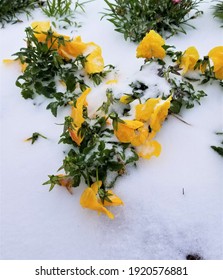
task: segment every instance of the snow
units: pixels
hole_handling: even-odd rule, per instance
[[[64,116],[69,114],[69,109],[61,109],[56,119],[46,108],[47,100],[34,101],[25,100],[21,97],[19,88],[14,85],[19,72],[19,66],[1,64],[0,97],[1,150],[0,221],[0,259],[167,259],[185,259],[187,254],[197,254],[206,259],[223,259],[223,253],[223,183],[222,158],[210,148],[210,145],[219,145],[221,138],[214,133],[223,129],[223,101],[222,88],[214,83],[205,87],[208,96],[202,100],[201,105],[189,110],[184,110],[181,116],[190,126],[170,116],[155,139],[163,145],[160,157],[147,160],[140,160],[136,168],[130,168],[128,174],[117,181],[114,191],[124,202],[124,206],[116,207],[112,209],[116,219],[110,221],[105,215],[98,216],[96,212],[84,209],[80,206],[79,201],[84,186],[75,189],[72,196],[61,187],[56,187],[49,194],[47,186],[41,186],[47,179],[47,174],[54,174],[61,165],[67,147],[57,143],[62,132]],[[84,42],[94,42],[101,46],[105,63],[115,65],[117,70],[116,76],[120,82],[116,85],[101,85],[88,95],[89,110],[93,110],[105,97],[105,88],[112,87],[117,94],[128,89],[129,82],[139,78],[144,81],[147,77],[138,71],[144,60],[135,58],[136,44],[124,40],[121,34],[114,31],[114,26],[105,19],[100,20],[106,4],[101,0],[97,0],[86,4],[86,14],[79,15],[82,25],[73,36],[80,35]],[[205,55],[214,46],[223,45],[223,30],[219,21],[212,16],[211,0],[200,5],[205,14],[192,22],[196,29],[187,28],[187,35],[180,34],[167,40],[168,45],[175,45],[177,50],[184,50],[190,46],[196,46],[201,56]],[[37,11],[33,19],[25,20],[22,24],[10,25],[0,31],[0,60],[8,58],[24,45],[24,29],[34,20],[45,20]],[[36,131],[47,136],[47,140],[41,138],[33,145],[23,141]],[[160,84],[160,77],[148,76],[147,84]],[[156,94],[156,88],[152,86],[151,95]],[[167,85],[162,85],[165,91]]]

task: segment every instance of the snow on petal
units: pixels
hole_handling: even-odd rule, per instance
[[[214,69],[215,77],[218,79],[222,80],[223,78],[223,46],[217,46],[210,50],[210,52],[208,54],[209,57],[212,61],[214,65]]]
[[[159,157],[158,156],[160,155],[161,151],[161,145],[156,140],[152,140],[152,141],[148,139],[144,144],[138,147],[137,148],[137,154],[141,157],[145,159],[149,159],[153,156]]]
[[[192,46],[192,47],[187,48],[185,52],[183,54],[181,58],[180,65],[181,68],[183,68],[183,74],[184,74],[190,70],[194,70],[194,68],[199,58],[199,54],[196,48]]]
[[[139,104],[135,106],[135,116],[137,120],[146,122],[149,121],[150,118],[154,110],[155,106],[159,103],[161,99],[159,98],[150,98],[143,104]]]
[[[172,96],[169,97],[169,98],[164,101],[162,100],[156,105],[150,119],[150,126],[153,131],[158,132],[160,129],[163,122],[166,118],[168,115],[168,111],[170,107],[170,103],[172,99]]]

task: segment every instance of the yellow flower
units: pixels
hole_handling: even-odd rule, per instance
[[[83,43],[80,36],[72,39],[68,36],[61,35],[53,30],[53,37],[64,37],[64,44],[58,45],[57,39],[53,44],[53,48],[58,51],[59,54],[66,59],[71,59],[80,55],[87,55],[85,66],[85,71],[89,74],[99,73],[103,71],[104,67],[104,61],[102,56],[102,52],[100,46],[92,42],[88,43]],[[46,22],[33,22],[31,25],[34,31],[35,31],[34,35],[38,40],[40,42],[46,42],[47,37],[47,33],[50,29],[50,22],[48,21]],[[54,38],[51,41],[47,42],[49,48]]]
[[[159,157],[158,156],[160,155],[161,151],[161,146],[157,141],[153,140],[152,141],[148,139],[147,140],[142,146],[137,147],[137,154],[141,157],[145,159],[149,159],[153,156]]]
[[[149,121],[154,110],[155,106],[159,103],[161,99],[159,98],[150,98],[143,104],[139,104],[135,106],[135,116],[137,120],[146,122]]]
[[[190,70],[194,70],[194,68],[199,58],[199,54],[196,48],[194,47],[189,47],[183,54],[181,58],[180,67],[183,68],[183,74],[184,74]]]
[[[145,141],[148,136],[148,129],[144,127],[144,123],[136,120],[125,120],[124,123],[118,123],[118,128],[114,132],[119,141],[123,143],[130,143],[134,146],[138,146],[145,142]]]
[[[222,80],[223,78],[223,46],[218,46],[214,48],[208,53],[209,58],[213,61],[214,66],[214,70],[215,76],[217,79]]]
[[[98,192],[98,191],[102,184],[102,181],[98,181],[94,183],[90,186],[91,187],[86,188],[82,194],[80,199],[80,203],[84,208],[88,208],[92,210],[98,211],[99,214],[102,213],[106,215],[111,219],[114,219],[114,215],[104,206],[116,206],[123,205],[123,201],[110,190],[108,192],[109,196],[107,197],[112,201],[110,202],[109,202],[105,200],[103,205],[101,201],[97,196]]]
[[[163,101],[162,100],[159,104],[158,103],[154,109],[153,113],[151,115],[150,122],[150,126],[153,131],[158,132],[160,129],[163,122],[166,118],[168,114],[168,111],[170,107],[170,103],[172,99],[172,96],[170,96],[167,100]]]
[[[63,37],[65,41],[64,44],[58,45],[57,41],[54,42],[53,45],[54,48],[57,49],[59,54],[66,59],[70,59],[79,55],[83,54],[87,46],[86,44],[82,42],[81,37],[79,36],[71,40],[72,39],[68,36],[60,34],[54,31],[53,32],[53,36],[58,37]],[[47,35],[46,34],[50,29],[51,28],[49,20],[48,22],[33,22],[31,25],[33,29],[36,33],[34,33],[35,37],[37,38],[39,42],[46,42]],[[52,42],[48,42],[49,47]]]
[[[165,57],[166,53],[163,47],[161,47],[165,44],[165,40],[157,33],[153,30],[150,31],[150,32],[146,34],[146,35],[143,39],[139,44],[137,48],[136,53],[137,58],[144,58],[148,59],[153,58],[158,58],[162,59]]]
[[[102,56],[102,52],[100,46],[92,42],[86,44],[87,48],[86,53],[88,53],[87,58],[85,65],[85,71],[89,74],[99,73],[103,71],[104,67],[104,61]]]
[[[83,139],[78,133],[79,128],[81,128],[82,124],[84,121],[85,120],[83,116],[83,108],[86,102],[86,98],[89,93],[90,93],[91,89],[89,88],[87,88],[76,101],[76,106],[72,106],[72,109],[71,116],[73,120],[73,128],[69,130],[72,140],[78,144],[76,145],[80,145]]]

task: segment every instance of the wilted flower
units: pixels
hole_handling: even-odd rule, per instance
[[[99,214],[102,213],[106,215],[111,219],[114,219],[114,215],[104,206],[116,206],[123,205],[123,203],[121,199],[117,196],[110,190],[108,192],[108,197],[110,201],[106,201],[105,199],[103,204],[98,196],[98,191],[102,185],[102,181],[98,181],[94,183],[90,186],[91,187],[86,188],[82,194],[80,199],[80,203],[82,207],[97,211],[98,211]]]
[[[92,42],[88,43],[83,43],[80,36],[75,37],[77,38],[72,39],[68,36],[63,35],[51,30],[50,22],[48,21],[46,22],[33,22],[31,25],[35,33],[34,34],[36,38],[37,38],[39,42],[46,42],[47,38],[47,32],[52,31],[53,38],[47,42],[49,48],[53,43],[53,48],[58,51],[59,54],[66,59],[70,59],[75,58],[80,55],[87,55],[85,66],[85,71],[89,74],[99,73],[103,71],[104,67],[104,61],[102,56],[102,52],[100,46]],[[58,38],[62,37],[64,41],[60,44],[58,44],[58,40],[53,40],[54,38]]]

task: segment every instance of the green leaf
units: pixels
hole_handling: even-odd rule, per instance
[[[221,147],[211,146],[211,148],[215,151],[221,156],[223,156],[223,148]]]

